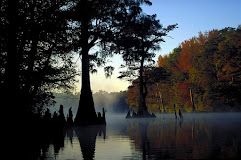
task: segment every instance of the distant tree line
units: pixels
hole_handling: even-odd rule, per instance
[[[105,91],[99,90],[101,91],[96,92],[93,94],[93,98],[96,110],[96,111],[101,112],[103,107],[107,112],[107,114],[112,113],[127,113],[129,106],[126,102],[127,94],[126,96],[126,91],[115,92],[111,92],[109,93]],[[59,110],[59,106],[62,104],[64,107],[64,112],[65,116],[67,115],[68,111],[68,110],[71,106],[73,113],[73,117],[75,117],[77,112],[79,100],[79,94],[81,93],[74,93],[76,94],[70,93],[54,93],[56,104],[55,102],[55,107],[49,107],[51,113],[55,113],[54,112]]]
[[[181,44],[170,53],[164,56],[160,55],[158,59],[158,67],[164,69],[163,73],[166,72],[166,78],[147,85],[148,94],[146,102],[149,110],[152,110],[157,112],[161,111],[174,112],[174,103],[178,109],[179,108],[187,112],[193,111],[193,104],[196,111],[241,111],[241,38],[241,30],[240,26],[237,28],[226,28],[219,30],[213,30],[208,32],[200,33],[198,37],[194,37],[181,43]],[[138,85],[135,83],[127,90],[127,102],[133,109],[137,110],[139,96]],[[153,70],[154,74],[155,76],[157,72]]]
[[[109,93],[105,91],[100,90],[100,91],[93,94],[93,98],[95,103],[96,109],[97,110],[99,110],[104,107],[107,111],[107,112],[118,113],[126,113],[128,111],[129,107],[129,106],[126,102],[126,97],[127,99],[126,92],[126,91],[115,92],[111,92]]]

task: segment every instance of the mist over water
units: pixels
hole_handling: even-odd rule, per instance
[[[119,114],[124,113],[126,114],[129,108],[129,106],[126,102],[126,93],[125,91],[115,92],[110,92],[110,93],[101,90],[93,94],[93,98],[96,112],[102,112],[102,110],[104,107],[106,112],[107,110],[107,114]],[[62,93],[55,93],[55,99],[56,103],[54,106],[50,106],[48,107],[53,115],[54,111],[58,112],[60,104],[64,106],[64,112],[66,118],[69,109],[71,106],[73,114],[73,118],[75,118],[79,105],[79,103],[80,93],[74,94],[68,93],[70,94]]]
[[[125,114],[114,114],[110,112],[107,112],[106,117],[107,125],[103,127],[94,126],[85,128],[73,127],[66,130],[62,140],[63,144],[58,151],[53,149],[56,148],[54,143],[51,144],[45,154],[46,159],[72,159],[116,159],[114,160],[123,159],[230,159],[236,159],[241,157],[241,113],[183,113],[183,119],[175,118],[174,114],[160,114],[154,119],[125,119]]]

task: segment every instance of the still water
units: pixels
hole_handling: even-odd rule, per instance
[[[175,119],[174,114],[164,114],[160,115],[155,119],[146,119],[142,120],[132,119],[125,119],[123,115],[107,115],[107,126],[77,127],[67,128],[62,135],[50,141],[44,145],[40,146],[40,153],[36,159],[44,159],[71,160],[84,159],[109,160],[148,159],[231,159],[239,159],[241,156],[241,113],[196,113],[194,114],[184,114],[184,119]]]

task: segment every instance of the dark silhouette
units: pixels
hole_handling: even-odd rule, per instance
[[[54,111],[53,117],[54,118],[52,119],[57,121],[58,119],[58,115],[56,111]]]
[[[139,13],[140,5],[149,2],[143,1],[132,1],[132,3],[125,1],[93,1],[84,0],[80,1],[77,1],[75,5],[72,6],[70,14],[69,19],[74,21],[79,24],[72,33],[73,33],[76,41],[75,46],[77,48],[81,48],[79,53],[82,57],[82,76],[81,74],[82,81],[80,97],[79,106],[75,120],[75,124],[83,125],[94,124],[99,124],[96,113],[94,105],[90,82],[90,67],[95,65],[89,64],[92,63],[97,62],[97,66],[98,65],[104,64],[106,57],[112,55],[112,48],[116,48],[116,53],[119,53],[118,49],[117,41],[122,38],[118,36],[120,33],[120,26],[124,30],[126,29],[124,24],[121,24],[129,17],[137,16]],[[114,68],[110,66],[106,66],[104,70],[107,77],[110,76]],[[100,51],[95,54],[90,54],[89,51],[98,44]],[[94,66],[92,71],[98,71]],[[103,8],[105,10],[99,10]],[[117,23],[122,25],[116,25]]]
[[[180,109],[179,110],[179,118],[181,118],[182,120],[183,116]]]
[[[163,37],[166,36],[168,32],[176,28],[177,24],[173,25],[169,25],[167,28],[163,28],[158,19],[156,19],[156,15],[148,15],[140,14],[140,16],[126,24],[125,28],[128,28],[127,33],[123,34],[119,43],[120,46],[123,47],[123,60],[125,61],[125,65],[123,65],[128,71],[122,71],[119,78],[125,78],[130,81],[133,81],[138,78],[138,81],[134,81],[139,84],[139,100],[138,104],[137,117],[142,118],[149,117],[153,117],[149,112],[146,105],[146,98],[148,94],[147,84],[149,76],[147,71],[153,69],[150,67],[153,60],[155,53],[151,51],[159,49],[159,44],[163,41]],[[130,37],[130,33],[129,35],[130,30],[132,33]],[[146,63],[150,63],[147,66]]]
[[[81,90],[81,94],[80,97],[78,110],[75,119],[75,124],[82,125],[86,125],[99,123],[97,121],[97,117],[96,112],[94,107],[94,103],[92,95],[92,92],[90,90],[90,84],[86,85],[89,86],[88,88],[84,87],[85,88]],[[82,86],[84,86],[84,84],[83,84],[85,81],[84,82],[82,81]],[[88,82],[89,84],[89,79]],[[84,79],[83,77],[82,79]],[[89,73],[88,74],[89,76]]]
[[[17,134],[14,136],[18,137],[17,141],[15,141],[17,147],[16,152],[18,152],[18,158],[27,159],[46,159],[48,150],[50,145],[53,145],[54,149],[54,154],[58,154],[60,149],[64,147],[64,139],[67,132],[70,139],[71,141],[71,134],[73,138],[73,134],[71,131],[71,127],[66,128],[65,118],[63,112],[63,106],[62,104],[59,110],[59,114],[55,111],[52,116],[49,109],[47,108],[43,115],[39,112],[38,112],[31,117],[31,126],[29,125],[23,125],[21,126],[21,130],[17,130]]]
[[[177,117],[176,110],[174,111],[175,113],[175,119],[177,119]]]
[[[103,133],[103,137],[105,140],[106,134],[106,126],[104,125],[93,126],[95,125],[91,126],[87,126],[79,127],[75,127],[74,130],[78,138],[80,145],[81,150],[83,157],[84,160],[90,160],[94,159],[95,147],[96,139],[97,135],[101,136]]]
[[[66,135],[69,139],[71,143],[72,145],[73,143],[74,130],[73,127],[68,127],[66,131]]]
[[[61,104],[60,106],[58,120],[59,118],[59,123],[64,126],[66,122],[65,115],[64,117],[63,105]]]
[[[51,114],[49,108],[46,109],[48,110],[46,110],[44,115],[43,118],[44,121],[49,122],[51,119]]]
[[[126,116],[126,118],[131,118],[130,110],[129,110]]]
[[[102,113],[103,117],[102,115],[101,120],[102,122],[100,123],[105,124],[106,124],[106,120],[105,113],[106,112],[104,108],[102,109]]]
[[[145,116],[141,115],[137,115],[139,114],[134,112],[133,110],[132,115],[132,117],[129,110],[126,116],[127,119],[132,118],[156,118],[156,115],[153,113]]]
[[[73,124],[73,118],[72,107],[70,107],[67,117],[67,125],[72,126]]]
[[[73,49],[67,31],[68,24],[65,18],[65,14],[63,10],[58,10],[67,0],[59,1],[50,1],[42,7],[42,1],[17,1],[3,0],[1,2],[0,49],[0,87],[1,93],[0,97],[4,100],[3,104],[7,104],[6,111],[12,115],[10,123],[20,126],[26,125],[26,127],[31,127],[39,108],[43,112],[47,109],[43,106],[52,105],[54,102],[53,90],[60,89],[67,90],[72,87],[75,81],[74,77],[77,75],[74,63],[72,61],[73,54],[69,51]],[[55,63],[57,61],[60,63]]]
[[[106,124],[105,117],[105,110],[103,107],[102,111],[102,117],[100,112],[98,112],[97,119],[97,123],[95,124]]]
[[[176,108],[175,104],[174,103],[174,107],[175,119],[177,119]]]

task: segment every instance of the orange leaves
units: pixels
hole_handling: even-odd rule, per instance
[[[182,106],[187,107],[191,107],[190,94],[190,89],[192,85],[192,83],[188,81],[184,81],[186,82],[180,83],[178,85],[179,90],[178,88],[179,94],[178,92],[179,98],[179,102]]]
[[[127,97],[126,102],[130,107],[131,108],[135,110],[137,110],[139,98],[139,91],[138,84],[133,84],[133,86],[130,86],[127,91]]]
[[[202,44],[205,41],[203,36],[200,37],[200,38],[202,42],[200,43],[199,39],[195,38],[195,37],[189,40],[185,41],[181,43],[181,48],[182,48],[180,56],[179,55],[177,65],[179,69],[183,72],[184,72],[188,73],[193,66],[195,66],[196,61],[194,61],[198,58],[196,58],[200,53],[202,48]]]
[[[161,54],[158,58],[157,64],[158,62],[158,67],[164,67],[168,65],[168,56],[167,55],[163,56]]]
[[[191,66],[192,54],[190,41],[186,41],[181,43],[182,49],[182,51],[180,57],[178,59],[178,65],[177,63],[178,68],[179,68],[184,72],[188,72],[190,70]]]
[[[164,103],[167,112],[173,112],[173,105],[175,104],[177,108],[181,108],[187,111],[192,111],[191,97],[195,105],[197,111],[206,110],[216,110],[220,106],[216,106],[216,102],[229,104],[233,106],[236,104],[241,104],[241,59],[241,29],[225,28],[221,30],[214,30],[203,33],[199,33],[199,37],[194,37],[181,43],[179,47],[175,48],[170,54],[158,57],[158,66],[165,68],[170,76],[167,82],[160,82],[162,87],[160,89]],[[148,104],[154,107],[160,104],[157,94],[158,89],[153,86],[147,86],[150,93],[147,99]]]

